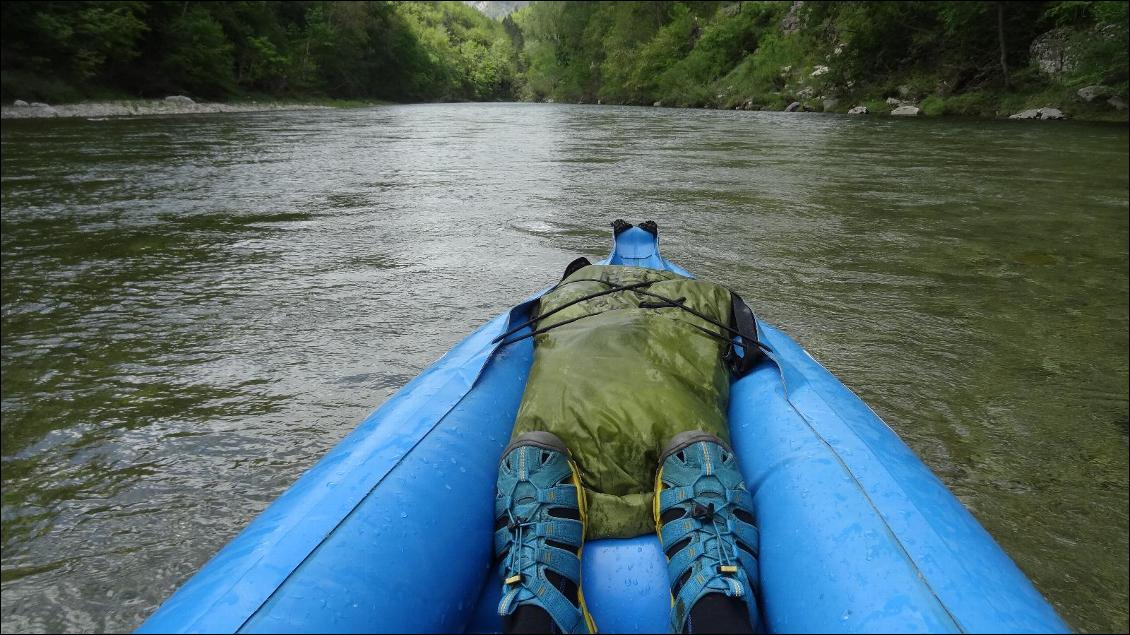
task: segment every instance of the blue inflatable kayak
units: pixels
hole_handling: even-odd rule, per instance
[[[491,570],[496,465],[512,429],[532,360],[533,338],[500,348],[492,341],[512,324],[525,323],[534,296],[473,332],[381,406],[192,577],[143,624],[138,632],[498,632],[502,623],[495,613],[500,587]],[[1065,623],[975,519],[883,421],[786,334],[761,322],[758,335],[771,352],[732,386],[729,413],[732,443],[752,494],[760,533],[761,606],[770,632],[1068,632]],[[665,560],[655,536],[587,542],[583,560],[585,596],[599,630],[606,632],[666,632],[670,604]],[[638,227],[618,233],[606,264],[632,265],[692,275],[659,255],[657,238]]]

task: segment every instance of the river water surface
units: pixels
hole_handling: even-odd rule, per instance
[[[901,120],[823,115],[521,104],[460,104],[301,112],[102,120],[4,121],[2,136],[2,630],[103,631],[131,629],[363,417],[470,330],[558,276],[573,257],[606,255],[612,218],[658,221],[665,256],[739,292],[763,318],[790,333],[875,409],[959,496],[1073,626],[1082,632],[1128,629],[1128,128],[1036,121]]]

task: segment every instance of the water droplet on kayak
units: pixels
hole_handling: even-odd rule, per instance
[[[400,518],[407,518],[407,512],[401,512],[400,516],[402,517]]]

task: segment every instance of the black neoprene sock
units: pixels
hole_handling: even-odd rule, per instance
[[[707,594],[692,609],[683,633],[688,634],[698,633],[743,634],[754,633],[745,603],[741,599],[728,597],[721,594]],[[538,607],[527,605],[518,608],[515,613],[504,618],[503,632],[508,635],[531,633],[559,633],[560,631],[547,612]]]
[[[539,607],[530,605],[525,605],[517,608],[513,614],[503,617],[503,633],[507,635],[517,634],[554,633],[560,633],[560,630],[547,612]]]
[[[729,597],[719,593],[712,593],[702,597],[692,608],[683,631],[684,634],[701,633],[738,634],[747,634],[755,632],[750,622],[749,615],[745,602],[738,598]]]

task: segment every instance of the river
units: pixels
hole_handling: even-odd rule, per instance
[[[89,120],[5,121],[2,130],[2,626],[4,631],[116,631],[134,628],[170,593],[369,412],[473,328],[552,280],[578,255],[605,256],[611,219],[657,220],[665,256],[739,292],[761,317],[790,333],[877,411],[957,494],[1076,630],[1090,632],[1128,629],[1128,127],[1045,121],[917,120],[826,115],[535,104],[451,104],[345,110]]]

